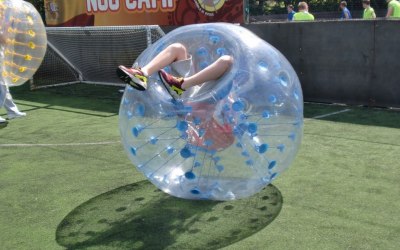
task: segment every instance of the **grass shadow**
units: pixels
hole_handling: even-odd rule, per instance
[[[44,105],[43,107],[39,105],[33,105],[32,108],[37,109],[43,108],[71,112],[77,112],[75,111],[66,109],[64,110],[59,107],[64,107],[72,109],[76,109],[101,112],[112,113],[117,114],[118,112],[122,94],[119,90],[123,87],[85,84],[77,84],[30,91],[28,83],[21,86],[12,88],[12,94],[15,100],[19,100],[16,102],[22,101],[39,103]],[[23,103],[29,107],[31,105]],[[89,111],[87,114],[91,114]]]
[[[6,127],[7,127],[8,123],[7,121],[5,122],[1,122],[0,125],[0,129],[2,129]]]
[[[160,191],[147,180],[121,187],[95,197],[79,206],[67,215],[59,225],[56,232],[56,239],[59,245],[71,249],[96,248],[135,249],[216,249],[226,246],[250,236],[264,228],[274,220],[280,212],[282,207],[282,197],[280,192],[274,185],[269,185],[256,195],[246,199],[225,202],[217,201],[208,201],[202,200],[198,201],[181,199],[170,196]]]

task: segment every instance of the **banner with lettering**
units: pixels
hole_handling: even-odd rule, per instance
[[[196,23],[217,22],[243,23],[244,19],[244,0],[45,0],[46,20],[48,26],[108,26],[131,25],[183,25]]]

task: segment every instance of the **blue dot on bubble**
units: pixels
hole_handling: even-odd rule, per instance
[[[277,164],[275,160],[274,160],[270,162],[268,166],[269,171],[270,170],[273,169],[276,165]]]
[[[139,134],[139,132],[137,128],[135,127],[133,128],[132,129],[132,133],[136,138]]]
[[[224,170],[224,166],[222,165],[217,165],[216,168],[218,172],[222,172]]]
[[[250,159],[245,162],[247,164],[245,165],[252,166],[254,165],[254,161]]]
[[[182,132],[187,130],[188,128],[188,123],[185,121],[178,121],[177,124],[177,126],[176,126],[178,130]]]
[[[276,103],[277,99],[275,95],[271,95],[268,97],[268,101],[271,103]]]
[[[143,104],[139,103],[140,104],[136,104],[135,111],[136,115],[140,117],[143,117],[145,114],[145,106]]]
[[[268,149],[268,144],[261,144],[261,145],[257,147],[257,152],[261,154],[265,153]]]
[[[284,87],[288,87],[287,86],[289,82],[289,78],[286,72],[281,72],[279,75],[279,80],[280,84],[284,86]]]
[[[248,115],[244,114],[241,114],[240,117],[241,120],[247,120],[248,119]]]
[[[171,155],[175,150],[173,147],[169,146],[168,146],[166,150],[169,155]]]
[[[199,129],[198,133],[200,138],[201,137],[204,135],[206,130],[204,129]]]
[[[239,100],[240,101],[235,101],[232,105],[232,109],[237,112],[244,110],[245,105],[244,104],[243,102]]]
[[[259,69],[263,71],[267,71],[268,69],[268,65],[267,63],[263,61],[259,61],[258,64],[257,63]]]
[[[196,175],[191,171],[185,173],[185,178],[190,179],[188,180],[192,180],[196,178]]]
[[[130,149],[132,155],[136,156],[136,148],[132,147]]]
[[[150,143],[154,145],[157,143],[158,139],[157,137],[152,136],[150,139]]]
[[[294,98],[297,100],[301,99],[300,98],[298,93],[296,89],[293,93]]]
[[[195,162],[194,165],[195,168],[202,166],[203,165],[199,162]]]
[[[188,134],[184,131],[183,131],[180,136],[181,139],[186,140],[188,138]]]
[[[130,119],[133,117],[133,113],[132,112],[128,110],[126,113],[129,120]]]
[[[223,109],[225,111],[229,111],[230,110],[230,106],[228,104],[224,104]]]
[[[262,116],[264,118],[269,118],[270,116],[270,115],[269,111],[263,111]]]
[[[192,189],[190,192],[195,195],[197,195],[201,193],[200,190],[195,188],[196,189]]]
[[[209,38],[210,42],[214,44],[216,44],[220,42],[221,38],[220,37],[215,35],[211,35]]]
[[[143,129],[143,126],[139,124],[139,125],[136,126],[132,128],[132,133],[135,137],[139,137],[138,136]]]
[[[181,148],[180,154],[182,157],[183,158],[188,158],[192,156],[192,155],[191,151],[187,148],[186,147],[182,149]]]
[[[244,151],[240,154],[245,157],[249,157],[251,155],[246,151]]]
[[[249,123],[247,128],[248,132],[252,133],[252,134],[256,132],[257,132],[258,127],[256,123]]]
[[[233,116],[229,115],[231,116],[228,116],[228,120],[229,124],[234,124],[235,120]]]
[[[198,117],[194,117],[193,121],[195,125],[197,125],[201,124],[201,118]]]
[[[269,176],[265,176],[267,177],[263,177],[261,178],[263,182],[268,183],[270,182],[270,180]]]
[[[203,57],[208,55],[208,52],[206,48],[202,47],[200,47],[199,50],[198,48],[196,53],[199,57]]]
[[[222,55],[227,55],[227,50],[224,48],[217,48],[216,52],[219,57],[224,56]]]

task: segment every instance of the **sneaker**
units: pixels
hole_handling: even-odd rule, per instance
[[[140,69],[141,68],[130,68],[120,65],[117,70],[117,74],[120,79],[134,88],[138,90],[143,91],[147,89],[147,83],[148,79]]]
[[[171,75],[167,73],[163,70],[160,70],[158,73],[161,80],[164,86],[168,91],[171,95],[173,97],[176,99],[180,97],[185,90],[183,88],[182,90],[182,85],[184,81],[185,80],[181,77],[176,77]]]
[[[16,118],[26,117],[24,116],[28,115],[24,112],[17,111],[17,112],[12,113],[8,113],[8,115],[7,115],[9,120]]]
[[[3,118],[0,116],[0,129],[3,128],[5,128],[7,126],[8,122],[9,121],[7,121]]]
[[[4,119],[4,118],[0,116],[0,124],[5,123],[7,123],[6,119]]]

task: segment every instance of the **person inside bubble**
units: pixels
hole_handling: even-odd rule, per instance
[[[8,119],[12,119],[26,116],[26,113],[20,111],[14,102],[9,90],[9,88],[5,82],[1,74],[0,76],[0,109],[4,106],[7,112],[8,118]],[[2,29],[0,29],[0,52],[1,64],[0,66],[2,70],[1,70],[3,73],[4,69],[3,61],[4,59],[4,49],[6,41],[6,39],[2,31]],[[6,120],[2,117],[0,115],[0,123],[6,123]]]
[[[173,43],[162,51],[147,64],[141,67],[139,66],[127,67],[120,65],[117,70],[117,74],[120,79],[134,88],[138,90],[143,91],[147,89],[148,77],[156,72],[157,72],[163,84],[170,94],[176,99],[180,97],[185,90],[191,87],[202,84],[206,82],[219,79],[224,73],[228,71],[233,63],[233,57],[228,55],[223,55],[214,62],[198,72],[192,75],[188,74],[191,72],[192,64],[192,55],[189,54],[186,47],[180,43]],[[171,65],[172,74],[167,73],[163,68]]]

